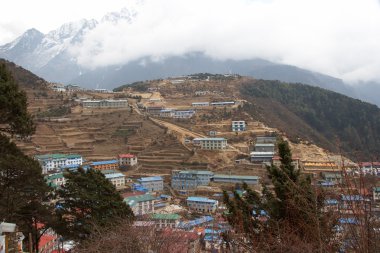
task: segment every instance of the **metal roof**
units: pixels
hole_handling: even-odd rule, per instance
[[[260,178],[257,176],[251,176],[237,175],[233,175],[219,174],[215,174],[213,178],[218,178],[222,179],[223,178],[228,179],[232,179],[249,180],[257,180]]]
[[[42,155],[36,155],[35,158],[39,160],[54,159],[69,159],[78,158],[82,158],[82,156],[78,154],[46,154]]]
[[[110,174],[105,174],[106,179],[110,179],[122,177],[125,177],[125,175],[121,173],[108,173]]]
[[[107,161],[102,161],[92,162],[91,165],[93,166],[102,165],[111,164],[118,163],[118,160],[105,160]]]
[[[161,214],[155,213],[157,214],[152,214],[151,218],[154,219],[158,219],[173,220],[177,220],[181,218],[181,216],[177,214]]]
[[[161,181],[164,179],[160,176],[155,176],[153,177],[145,177],[138,179],[139,182],[143,182],[156,181]]]
[[[223,141],[227,139],[224,138],[194,138],[193,141]]]
[[[187,200],[188,201],[200,202],[213,203],[213,204],[217,203],[217,200],[210,199],[205,197],[199,197],[191,196],[193,197],[188,197]]]
[[[133,196],[125,198],[124,201],[125,202],[130,206],[133,206],[140,202],[143,202],[155,200],[155,199],[152,195],[148,194],[144,194],[144,195]]]

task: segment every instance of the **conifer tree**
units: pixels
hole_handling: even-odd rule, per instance
[[[35,128],[31,115],[27,111],[27,99],[25,93],[20,90],[16,82],[4,63],[0,63],[0,124],[2,127],[0,129],[0,221],[16,223],[20,231],[27,235],[31,232],[33,239],[33,249],[38,251],[38,246],[39,240],[44,231],[41,228],[40,223],[47,224],[52,216],[52,210],[49,204],[50,197],[49,193],[50,189],[46,184],[42,175],[42,170],[38,162],[29,157],[25,156],[22,152],[5,134],[17,134],[23,137],[29,136],[34,132]]]
[[[35,126],[33,120],[31,116],[27,110],[27,98],[25,93],[19,89],[18,83],[14,79],[12,75],[8,70],[5,63],[0,63],[0,125],[5,125],[5,127],[0,128],[0,132],[6,132],[12,134],[17,134],[21,136],[28,136],[35,132]]]
[[[64,175],[67,180],[65,185],[57,191],[57,196],[58,200],[56,208],[57,220],[54,226],[57,232],[68,239],[81,240],[87,238],[90,234],[94,226],[102,226],[111,224],[118,219],[126,219],[131,221],[133,218],[133,212],[125,202],[112,184],[105,177],[100,171],[90,169],[86,171],[80,168],[75,172],[71,172],[67,171]]]

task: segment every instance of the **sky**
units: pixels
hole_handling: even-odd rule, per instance
[[[10,41],[18,36],[27,29],[34,27],[44,33],[57,28],[63,23],[84,18],[100,20],[102,16],[111,11],[119,11],[124,7],[131,13],[135,14],[132,21],[109,22],[101,23],[84,37],[83,41],[69,50],[82,66],[90,68],[121,64],[144,57],[149,57],[155,61],[161,61],[168,57],[198,51],[216,59],[244,59],[261,58],[279,63],[289,64],[341,78],[347,82],[355,83],[361,81],[380,81],[380,0],[191,0],[137,0],[122,1],[116,0],[90,1],[13,0],[3,4],[0,19],[0,45]]]

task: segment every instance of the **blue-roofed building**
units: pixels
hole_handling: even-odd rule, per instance
[[[81,155],[75,154],[47,154],[43,155],[37,155],[34,157],[40,164],[42,168],[42,174],[46,174],[51,171],[59,169],[60,166],[71,165],[82,165],[83,161],[83,159]]]
[[[211,199],[204,197],[200,197],[192,196],[187,198],[187,204],[190,210],[196,211],[199,212],[203,212],[212,213],[216,211],[218,205],[218,201],[216,200]]]
[[[210,171],[198,170],[173,170],[172,172],[171,185],[173,189],[178,190],[192,190],[199,186],[205,186],[209,184],[211,178],[213,177],[214,173]]]
[[[150,192],[158,192],[163,190],[163,178],[159,176],[156,176],[152,177],[145,177],[138,179],[139,184],[141,185]]]
[[[204,225],[209,223],[213,221],[215,219],[211,216],[204,216],[193,220],[187,221],[181,221],[177,226],[178,228],[186,230],[190,230],[197,226]]]
[[[197,138],[193,139],[193,145],[198,145],[202,148],[200,149],[211,150],[219,150],[226,149],[227,147],[227,139],[223,138]]]
[[[77,171],[80,166],[83,170],[88,171],[86,170],[90,169],[90,166],[89,165],[85,165],[71,164],[72,165],[67,165],[61,166],[58,168],[62,171],[68,170],[69,171]]]
[[[341,211],[345,211],[345,213],[353,213],[358,210],[361,210],[363,207],[363,205],[366,200],[362,195],[341,195],[340,204],[339,208],[340,208]]]
[[[119,161],[117,160],[106,160],[102,161],[99,161],[93,162],[90,164],[91,168],[98,170],[118,170],[119,168]]]

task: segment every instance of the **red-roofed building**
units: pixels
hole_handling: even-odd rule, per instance
[[[57,238],[59,238],[55,235],[45,234],[40,238],[39,245],[39,253],[53,253],[58,247],[58,242]]]
[[[137,164],[137,156],[132,154],[119,154],[118,157],[119,165],[120,167],[127,166],[133,166]]]

